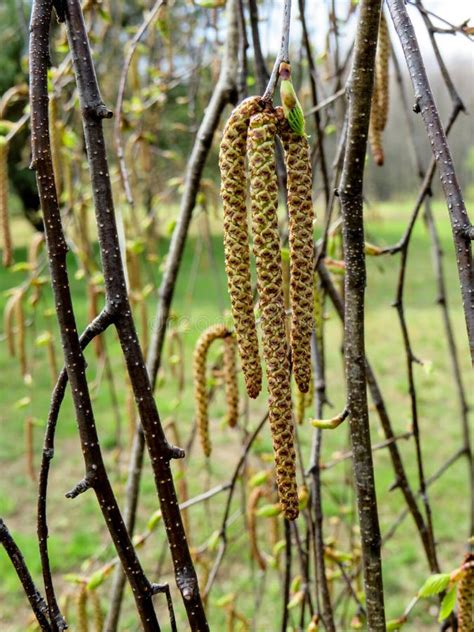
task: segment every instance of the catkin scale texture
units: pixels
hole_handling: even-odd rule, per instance
[[[238,421],[239,411],[239,399],[237,375],[236,360],[236,341],[234,336],[228,335],[224,340],[224,371],[225,389],[227,409],[227,422],[230,427],[235,427]]]
[[[9,147],[8,143],[4,137],[0,137],[0,228],[2,233],[3,243],[3,264],[6,268],[12,264],[12,246],[10,225],[9,221],[8,200],[8,153]]]
[[[227,337],[231,335],[228,329],[223,324],[217,324],[208,328],[202,333],[197,342],[194,350],[193,361],[194,393],[196,412],[196,421],[199,433],[201,443],[205,456],[209,457],[211,453],[211,443],[209,435],[209,418],[208,411],[209,399],[207,385],[206,370],[207,356],[209,348],[213,341]]]
[[[474,555],[470,554],[466,556],[464,565],[465,569],[463,575],[458,584],[457,594],[458,606],[458,632],[472,632],[474,629]]]
[[[313,243],[313,224],[314,214],[312,200],[312,174],[309,145],[306,137],[295,133],[290,127],[286,120],[280,122],[278,132],[284,148],[287,173],[289,229],[290,259],[290,291],[291,325],[290,331],[291,353],[294,377],[300,392],[307,393],[311,378],[311,338],[313,326],[313,304],[314,300],[313,285],[314,264]]]
[[[384,16],[382,13],[380,24],[378,37],[375,72],[374,89],[372,98],[371,115],[369,129],[369,139],[374,161],[378,166],[383,166],[384,162],[384,152],[382,140],[382,134],[387,122],[389,105],[389,69],[390,43],[388,27]]]
[[[225,127],[220,147],[219,162],[221,177],[221,194],[224,212],[224,239],[225,261],[229,292],[237,339],[247,391],[251,398],[257,397],[261,389],[262,376],[252,296],[246,196],[247,196],[246,177],[246,146],[248,126],[250,117],[261,109],[259,97],[252,97],[243,101],[232,113]]]
[[[285,331],[285,316],[279,235],[277,215],[278,194],[275,159],[276,118],[271,113],[259,113],[251,118],[248,135],[248,151],[253,234],[253,247],[256,263],[263,343],[263,354],[266,362],[269,394],[269,417],[275,457],[276,481],[280,503],[286,518],[293,520],[298,516],[298,504],[292,410],[291,401],[289,352]]]

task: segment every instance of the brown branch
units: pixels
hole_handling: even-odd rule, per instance
[[[93,487],[107,526],[132,588],[138,610],[144,629],[151,632],[159,630],[153,606],[150,585],[144,574],[124,524],[103,463],[85,370],[85,362],[78,337],[66,264],[67,248],[62,228],[52,165],[49,131],[47,73],[49,62],[49,33],[52,5],[51,0],[34,0],[30,28],[30,92],[33,166],[36,170],[38,188],[43,212],[51,276],[56,312],[62,340],[66,368],[70,382],[86,470],[86,475],[93,480]]]
[[[356,35],[353,65],[348,86],[349,108],[349,126],[343,168],[339,190],[343,223],[343,237],[346,267],[345,282],[345,310],[344,329],[345,347],[344,351],[347,387],[347,404],[349,412],[352,449],[354,453],[353,464],[361,537],[368,626],[370,630],[379,631],[385,630],[385,617],[380,547],[381,543],[378,519],[367,403],[364,330],[364,298],[366,274],[364,248],[363,205],[362,188],[374,74],[374,64],[380,14],[380,0],[362,0]]]
[[[395,436],[390,418],[379,386],[370,363],[366,360],[366,370],[367,384],[371,394],[372,400],[376,408],[386,439],[390,442],[388,446],[396,478],[397,485],[403,494],[406,503],[417,528],[431,569],[433,562],[431,556],[431,548],[427,533],[427,529],[424,518],[420,511],[406,474],[401,456],[397,443],[392,440]],[[328,272],[322,263],[318,267],[318,273],[325,288],[341,320],[345,317],[343,303],[334,285]]]
[[[14,567],[16,572],[40,627],[45,632],[53,630],[47,618],[48,611],[48,607],[33,581],[22,554],[15,542],[3,520],[0,517],[0,542],[3,546]]]
[[[279,76],[279,72],[280,64],[283,62],[289,63],[289,39],[290,29],[291,7],[291,0],[284,0],[282,20],[282,26],[280,47],[279,52],[275,60],[273,68],[266,88],[262,98],[265,101],[271,101],[275,91]]]
[[[54,456],[54,445],[57,422],[60,410],[64,397],[68,379],[67,371],[64,367],[60,373],[52,393],[43,446],[38,487],[37,514],[37,530],[39,547],[46,597],[48,605],[50,618],[59,631],[64,630],[67,626],[58,606],[53,585],[48,549],[47,498],[47,493],[50,464]],[[112,316],[107,310],[103,310],[86,329],[79,340],[81,349],[85,349],[92,340],[103,332],[112,322]]]
[[[231,479],[223,517],[219,534],[220,542],[220,547],[212,569],[210,573],[204,593],[205,597],[207,598],[212,588],[225,553],[227,545],[227,527],[229,519],[230,509],[238,478],[245,463],[249,452],[254,442],[265,425],[268,418],[268,411],[263,417],[244,445],[240,458],[236,465]]]
[[[471,225],[463,199],[461,189],[457,179],[453,161],[444,130],[433,96],[418,45],[414,29],[403,0],[387,0],[392,19],[403,49],[414,90],[416,102],[415,107],[416,111],[421,113],[436,162],[447,204],[451,224],[465,317],[472,362],[474,363],[474,270],[471,243],[467,236],[467,231]]]
[[[458,459],[464,455],[465,451],[464,447],[460,449],[453,455],[430,477],[426,481],[426,487],[428,488],[442,476]],[[384,546],[388,540],[392,538],[398,528],[408,515],[410,510],[406,507],[399,515],[385,535],[383,537]],[[416,494],[419,498],[421,495],[421,490]]]
[[[177,585],[181,593],[192,630],[205,630],[208,626],[199,590],[196,574],[190,553],[177,500],[170,464],[171,459],[184,457],[183,451],[170,445],[166,439],[152,392],[152,388],[135,327],[127,294],[118,238],[102,121],[109,113],[102,101],[98,86],[79,0],[69,0],[67,5],[66,22],[69,45],[71,50],[83,117],[83,124],[90,171],[105,284],[106,301],[117,309],[116,327],[142,424],[145,440],[149,451],[154,477],[172,557]]]

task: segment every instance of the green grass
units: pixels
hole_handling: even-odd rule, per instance
[[[36,337],[47,327],[56,332],[55,317],[43,315],[52,303],[48,285],[35,314],[28,308],[28,357],[33,380],[31,386],[23,383],[16,358],[9,358],[3,336],[0,343],[1,440],[0,445],[0,514],[6,521],[22,549],[36,581],[42,585],[35,535],[35,483],[28,478],[24,454],[24,421],[27,416],[35,417],[35,464],[39,463],[43,429],[48,409],[51,384],[44,348],[33,345]],[[414,365],[426,475],[430,476],[461,444],[460,420],[432,269],[429,239],[421,221],[416,225],[410,249],[405,297],[406,314],[414,352],[425,364]],[[74,590],[64,577],[68,573],[87,574],[114,555],[92,493],[85,494],[73,501],[64,499],[64,493],[84,474],[71,400],[68,393],[59,420],[56,455],[52,467],[49,505],[51,558],[60,593]],[[228,306],[223,265],[222,241],[217,224],[213,227],[212,246],[217,265],[213,263],[205,249],[199,254],[203,240],[197,219],[187,245],[173,307],[185,344],[186,389],[180,399],[166,359],[156,394],[162,420],[175,419],[184,445],[192,427],[193,411],[190,361],[193,345],[204,327],[220,320]],[[410,428],[411,417],[400,328],[393,303],[399,262],[398,256],[368,259],[367,312],[366,324],[367,352],[381,386],[396,433]],[[118,498],[123,501],[129,431],[123,365],[115,335],[111,331],[106,334],[120,406],[120,419],[123,448],[122,457],[117,459],[117,418],[111,403],[109,386],[91,348],[87,351],[88,377],[93,385],[94,409],[105,457]],[[466,463],[461,459],[429,490],[440,560],[445,571],[456,567],[461,561],[468,527]],[[225,629],[225,610],[214,605],[219,596],[235,592],[237,610],[252,617],[256,590],[262,580],[249,561],[249,549],[241,515],[238,491],[231,515],[237,514],[229,530],[229,547],[209,606],[212,630]],[[397,617],[429,573],[412,520],[408,517],[384,550],[384,575],[388,618]],[[190,496],[229,478],[240,453],[241,434],[223,426],[224,402],[220,394],[211,409],[214,451],[211,463],[207,465],[198,444],[194,445],[186,463]],[[472,390],[472,379],[449,224],[443,204],[433,205],[445,254],[449,306],[467,391]],[[26,629],[29,616],[26,601],[4,551],[0,551],[0,630],[14,632]],[[403,232],[411,205],[402,202],[374,206],[367,214],[367,238],[381,245],[395,243]],[[328,396],[337,411],[344,403],[344,385],[340,352],[341,334],[338,318],[328,305],[326,327],[327,376]],[[399,491],[388,491],[394,479],[388,452],[384,450],[374,456],[382,533],[386,531],[404,505]],[[347,482],[348,462],[324,473],[324,498],[328,535],[336,528],[328,519],[338,516],[342,504],[352,513],[354,492]],[[191,509],[191,546],[200,547],[220,525],[223,507],[222,495]],[[265,596],[255,630],[277,630],[280,610],[280,585],[276,571],[269,571]],[[155,575],[165,536],[160,528],[139,553],[150,579],[174,583],[167,563],[161,576]],[[149,466],[146,460],[137,530],[142,531],[150,514],[158,508]],[[74,260],[69,258],[78,327],[84,328],[87,317],[86,295],[82,282],[74,279]],[[347,428],[325,434],[323,462],[347,446]],[[428,602],[418,605],[408,629],[433,630],[434,620],[428,613]],[[399,444],[414,489],[418,485],[413,441]],[[25,273],[0,270],[0,292],[22,283]],[[248,428],[255,426],[265,408],[265,397],[249,404]],[[135,630],[137,623],[129,593],[121,630]],[[306,463],[311,443],[311,429],[306,425],[298,430]],[[371,427],[373,443],[383,439],[376,413],[371,409]],[[269,451],[271,445],[268,428],[257,442],[258,451]],[[179,596],[174,594],[180,631],[186,628]],[[151,328],[156,295],[149,296],[149,324]],[[18,240],[28,240],[27,230],[18,224]],[[265,523],[260,534],[263,548],[268,551]],[[25,248],[16,251],[16,261],[25,259]],[[99,590],[105,604],[109,582]],[[18,401],[27,396],[32,400],[24,407],[18,407]],[[168,242],[164,238],[158,248],[164,256]],[[157,280],[159,273],[157,265],[148,272]],[[167,621],[160,603],[161,620]],[[254,468],[262,465],[254,458]],[[215,551],[207,557],[212,563]]]

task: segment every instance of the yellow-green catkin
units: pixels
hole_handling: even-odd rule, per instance
[[[457,593],[458,609],[458,632],[473,632],[474,628],[474,554],[467,554],[464,564],[464,570],[461,578],[458,583]]]
[[[276,117],[266,112],[254,115],[250,121],[248,137],[248,151],[253,234],[253,248],[256,262],[264,357],[266,362],[269,394],[269,416],[275,459],[276,482],[280,503],[286,518],[293,520],[298,516],[298,501],[296,479],[296,464],[290,383],[289,351],[285,331],[285,315],[278,221],[277,216],[278,193],[275,158]]]
[[[11,234],[8,207],[8,154],[9,144],[5,137],[0,135],[0,227],[2,234],[3,255],[2,258],[3,264],[6,268],[11,265],[13,259]]]
[[[375,75],[369,131],[369,140],[374,161],[379,166],[384,165],[384,152],[382,139],[382,135],[387,122],[389,106],[389,73],[390,41],[388,28],[386,20],[382,13],[380,22],[375,67]]]
[[[256,516],[256,510],[260,499],[264,496],[264,492],[261,487],[254,488],[248,497],[247,506],[247,515],[248,535],[251,548],[251,553],[252,557],[256,562],[261,570],[265,570],[267,565],[266,561],[261,552],[258,543]]]
[[[76,598],[77,626],[77,632],[89,632],[89,622],[87,609],[88,593],[87,588],[85,584],[81,584]]]
[[[261,109],[259,97],[252,97],[243,101],[232,113],[225,127],[220,147],[219,162],[221,177],[221,191],[224,213],[224,244],[227,279],[238,346],[248,395],[252,398],[257,397],[261,389],[262,376],[254,312],[250,270],[247,210],[246,198],[247,194],[246,179],[246,144],[249,121],[250,117]]]
[[[213,341],[227,337],[231,335],[228,329],[222,324],[217,324],[209,327],[201,334],[195,346],[193,358],[194,394],[196,413],[196,422],[202,447],[206,457],[209,457],[211,453],[211,443],[209,433],[209,417],[208,413],[209,399],[207,384],[206,367],[208,350]]]
[[[294,377],[299,389],[303,393],[308,392],[311,376],[311,338],[313,326],[313,278],[314,274],[313,233],[312,173],[309,144],[306,136],[295,133],[286,120],[282,119],[278,127],[278,132],[283,144],[287,171],[290,260],[290,291],[291,327],[290,331],[291,353]]]
[[[100,600],[97,590],[90,590],[89,594],[92,605],[93,611],[93,616],[94,626],[95,632],[102,632],[104,624],[104,617]]]
[[[223,369],[224,375],[227,412],[227,422],[230,427],[235,427],[238,421],[239,413],[239,398],[237,374],[236,359],[236,339],[232,334],[224,338],[224,365]]]
[[[50,139],[51,153],[56,189],[58,199],[61,199],[62,185],[61,152],[61,124],[58,118],[58,99],[56,95],[52,94],[49,100],[49,123]]]

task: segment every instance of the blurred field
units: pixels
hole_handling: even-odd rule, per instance
[[[414,352],[425,364],[415,366],[421,430],[427,477],[462,445],[459,412],[433,276],[429,238],[421,220],[417,222],[411,243],[406,288],[406,311]],[[56,329],[54,316],[33,318],[27,334],[33,384],[23,385],[16,359],[8,358],[4,336],[0,343],[1,440],[0,447],[0,514],[6,521],[22,549],[36,581],[41,585],[35,530],[35,483],[28,478],[24,453],[24,419],[31,415],[37,423],[34,434],[35,464],[39,463],[44,423],[47,414],[51,384],[43,347],[35,347],[34,340],[49,326]],[[105,562],[113,556],[92,492],[71,501],[63,496],[82,476],[82,461],[69,394],[60,416],[49,498],[51,554],[54,571],[63,590],[73,588],[64,576],[69,573],[90,574],[88,559]],[[185,445],[192,427],[191,350],[202,328],[221,319],[228,306],[221,239],[216,221],[211,239],[214,262],[203,242],[197,217],[187,245],[173,309],[184,334],[186,357],[186,390],[183,398],[178,400],[176,383],[171,379],[166,360],[156,397],[162,419],[175,418]],[[399,259],[395,256],[368,259],[367,316],[366,324],[367,352],[378,376],[396,433],[410,428],[410,408],[401,335],[395,310],[390,306],[394,299]],[[105,336],[111,355],[121,413],[122,458],[117,458],[117,420],[113,412],[108,385],[90,348],[87,352],[96,418],[103,448],[117,494],[122,500],[126,475],[126,453],[130,434],[126,411],[123,367],[113,331]],[[466,465],[461,459],[429,490],[442,569],[449,571],[461,562],[468,527]],[[237,610],[252,618],[256,588],[261,582],[257,568],[249,574],[249,549],[243,526],[238,491],[233,508],[229,547],[214,591],[210,598],[210,619],[212,630],[224,630],[226,612],[214,602],[229,591],[236,593]],[[384,551],[384,575],[388,618],[399,616],[428,573],[414,525],[408,517]],[[220,396],[212,406],[214,455],[210,464],[206,464],[199,445],[195,444],[187,460],[189,495],[194,495],[229,479],[240,452],[241,433],[222,426],[223,400]],[[436,202],[434,209],[443,247],[450,309],[467,392],[474,392],[449,224],[444,206]],[[2,549],[0,553],[0,629],[4,632],[21,632],[27,628],[28,614],[24,595]],[[380,246],[397,242],[404,229],[412,204],[403,202],[372,205],[367,212],[367,238]],[[341,372],[340,325],[332,309],[328,307],[326,329],[328,395],[336,411],[344,404],[344,385]],[[387,490],[395,480],[386,450],[377,452],[375,462],[382,533],[386,531],[403,507],[401,493]],[[191,508],[191,544],[198,548],[220,526],[225,496],[215,496],[209,503]],[[324,499],[327,516],[335,515],[338,504],[352,508],[353,489],[344,482],[348,462],[324,473]],[[270,570],[265,587],[267,592],[254,629],[268,632],[277,629],[280,613],[271,605],[281,588],[275,572]],[[164,533],[159,529],[139,552],[151,580],[173,582],[171,575],[155,576],[164,545]],[[137,532],[141,532],[158,504],[146,461]],[[344,426],[324,437],[323,462],[346,444],[347,431]],[[79,329],[86,325],[86,302],[83,282],[72,280]],[[434,620],[424,616],[430,604],[418,604],[407,630],[433,630]],[[416,468],[413,441],[399,444],[413,485],[416,489]],[[0,292],[22,282],[24,272],[0,271]],[[265,397],[249,404],[248,427],[255,427],[265,409]],[[126,607],[121,630],[137,630],[133,607]],[[299,430],[306,464],[311,438],[311,428],[306,425]],[[15,224],[16,244],[29,242],[27,226]],[[372,435],[374,443],[383,439],[377,417],[371,410]],[[271,446],[267,428],[258,443],[259,452]],[[180,631],[185,629],[178,595],[174,595]],[[48,290],[42,300],[40,313],[52,306]],[[150,328],[156,297],[149,297]],[[105,604],[109,581],[98,590]],[[159,273],[159,264],[146,270],[155,279]],[[24,260],[25,249],[18,249],[15,260]],[[167,238],[158,246],[162,255],[166,252]],[[159,610],[163,622],[167,621],[161,604]]]

